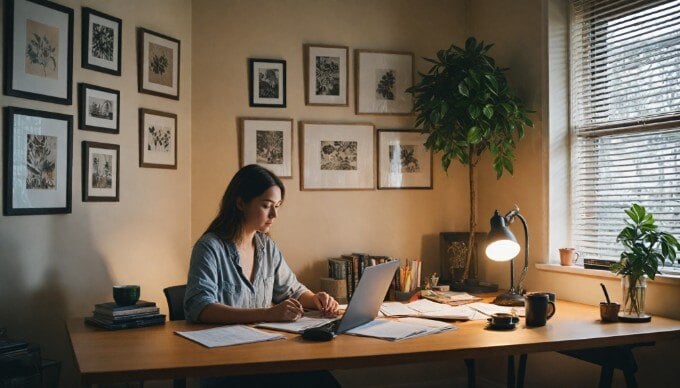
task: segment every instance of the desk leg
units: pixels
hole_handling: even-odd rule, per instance
[[[467,383],[468,388],[475,388],[476,384],[476,379],[475,360],[473,359],[464,359],[467,369],[467,377],[468,385]]]
[[[523,388],[524,381],[525,377],[527,358],[527,354],[521,354],[518,369],[517,384],[517,388]]]
[[[515,388],[516,381],[515,378],[514,357],[514,355],[510,355],[509,357],[508,355],[507,370],[507,387],[510,388]]]

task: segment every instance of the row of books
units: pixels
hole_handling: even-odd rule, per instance
[[[93,315],[85,318],[85,323],[110,330],[115,330],[142,327],[157,325],[165,323],[165,315],[159,313],[159,309],[154,302],[140,300],[136,304],[128,306],[118,306],[115,302],[111,302],[96,304],[94,308]]]
[[[365,268],[371,266],[384,263],[390,261],[399,260],[385,256],[373,256],[361,253],[353,253],[348,255],[342,255],[338,258],[332,258],[328,259],[328,277],[338,280],[345,279],[347,286],[347,300],[350,300],[356,288]],[[400,289],[396,283],[400,280],[396,275],[392,285],[392,289]]]

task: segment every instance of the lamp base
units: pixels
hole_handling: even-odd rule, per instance
[[[494,299],[493,304],[504,306],[524,306],[524,296],[516,293],[514,291],[510,291],[503,294],[499,295]]]

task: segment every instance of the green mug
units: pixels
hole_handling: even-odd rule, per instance
[[[140,294],[140,286],[136,285],[120,285],[118,286],[113,286],[113,296],[114,300],[118,306],[125,306],[134,305],[139,300]]]

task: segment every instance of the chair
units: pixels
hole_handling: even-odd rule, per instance
[[[178,285],[165,288],[163,291],[167,301],[169,313],[169,321],[184,320],[185,318],[183,305],[186,288],[186,285]],[[173,388],[186,388],[186,379],[173,379]]]

